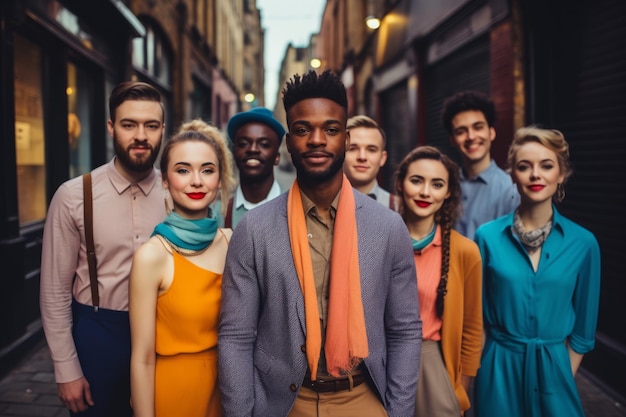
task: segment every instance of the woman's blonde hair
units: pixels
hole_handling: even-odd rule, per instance
[[[517,153],[522,146],[527,143],[532,142],[538,143],[554,152],[556,156],[560,171],[564,176],[563,183],[559,184],[557,192],[553,198],[559,203],[564,197],[565,193],[563,188],[565,183],[573,172],[569,159],[569,146],[564,137],[563,133],[558,130],[540,128],[534,125],[531,125],[517,130],[508,151],[507,161],[508,171],[512,172],[514,166]]]
[[[220,130],[200,119],[195,119],[191,121],[184,123],[174,135],[170,138],[165,146],[161,157],[160,166],[162,175],[166,175],[170,152],[172,147],[176,144],[184,141],[193,140],[201,141],[206,143],[213,147],[219,162],[219,171],[221,184],[220,191],[220,198],[222,202],[222,215],[225,215],[227,208],[227,203],[234,188],[235,182],[233,174],[233,158],[225,139]]]

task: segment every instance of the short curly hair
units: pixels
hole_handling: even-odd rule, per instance
[[[326,70],[320,74],[313,70],[310,70],[303,75],[295,74],[286,84],[284,89],[282,90],[284,107],[287,114],[292,107],[297,103],[305,99],[316,98],[325,98],[333,101],[341,106],[347,113],[348,103],[346,90],[344,85],[338,75],[329,70]]]
[[[448,98],[444,103],[442,113],[442,124],[445,130],[452,135],[452,121],[456,115],[462,112],[475,110],[482,112],[489,126],[493,127],[496,120],[495,106],[492,100],[484,93],[477,91],[462,91]]]

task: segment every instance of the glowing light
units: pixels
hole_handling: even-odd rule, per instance
[[[321,64],[321,60],[317,58],[314,58],[310,60],[310,66],[315,69],[320,68]]]
[[[71,87],[67,87],[66,90],[66,94],[67,96],[71,96],[74,92],[73,88]]]
[[[374,30],[378,29],[379,28],[381,23],[379,19],[373,16],[368,16],[365,21],[366,24],[369,29]]]
[[[246,93],[244,96],[244,100],[248,103],[252,103],[255,99],[255,95],[252,93]]]

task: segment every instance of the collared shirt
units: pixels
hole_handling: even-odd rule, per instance
[[[514,211],[519,204],[520,200],[519,194],[508,173],[498,167],[493,159],[488,168],[472,179],[465,177],[462,168],[460,173],[463,213],[456,223],[455,229],[468,238],[473,239],[475,231],[480,225]]]
[[[232,228],[234,229],[245,213],[252,209],[261,205],[279,196],[282,192],[279,184],[275,179],[265,199],[257,203],[253,203],[246,200],[239,184],[237,187],[233,198],[232,219]],[[221,213],[221,202],[217,200],[214,204],[213,210],[218,220],[220,227],[224,227],[225,220]]]
[[[44,228],[41,269],[41,312],[44,329],[54,363],[57,382],[70,382],[81,377],[82,373],[72,336],[72,320],[71,303],[73,298],[81,304],[92,305],[89,271],[86,255],[85,228],[83,214],[83,195],[82,176],[63,183],[56,192],[50,204]],[[143,180],[135,184],[130,183],[115,169],[114,160],[92,171],[93,215],[93,229],[97,260],[100,307],[120,311],[128,311],[128,281],[134,251],[149,238],[155,226],[165,218],[164,194],[160,185],[161,177],[155,169]]]
[[[248,211],[260,205],[277,197],[281,194],[281,189],[277,181],[275,179],[269,192],[265,199],[262,200],[257,203],[253,203],[246,200],[240,185],[238,185],[235,194],[233,202],[233,209],[236,210],[243,208]],[[233,227],[236,223],[234,220]]]
[[[583,355],[594,347],[600,287],[600,251],[597,241],[592,233],[563,216],[553,206],[553,227],[542,246],[538,267],[535,272],[530,258],[513,230],[513,213],[480,227],[475,236],[483,259],[484,297],[483,301],[484,323],[485,329],[497,328],[517,337],[568,340],[573,350]]]
[[[372,188],[366,194],[371,197],[384,206],[388,208],[390,207],[390,193],[385,190],[379,186],[379,185],[376,181]]]
[[[593,234],[579,225],[564,217],[553,206],[553,226],[542,247],[536,272],[529,256],[513,230],[514,214],[510,214],[480,227],[475,235],[483,260],[483,312],[486,341],[477,382],[477,404],[482,399],[486,405],[489,401],[482,394],[486,392],[483,386],[502,379],[503,365],[520,377],[508,379],[509,386],[504,394],[515,392],[519,396],[528,416],[547,415],[542,406],[558,400],[546,400],[545,392],[561,392],[568,383],[562,376],[572,371],[567,359],[566,344],[576,353],[585,354],[594,348],[599,305],[601,272],[599,245]],[[577,401],[569,397],[563,396],[562,402]]]
[[[328,376],[323,346],[325,339],[325,331],[328,315],[330,264],[334,229],[334,225],[340,192],[336,195],[329,208],[330,220],[328,223],[318,215],[317,206],[301,191],[302,200],[305,216],[313,271],[318,303],[318,310],[320,313],[320,323],[322,331],[322,350],[320,360],[318,367],[318,377],[323,376]]]
[[[441,332],[442,321],[436,312],[437,289],[441,278],[442,252],[442,234],[441,227],[437,226],[437,229],[433,241],[420,251],[415,252],[414,256],[416,267],[416,271],[418,278],[418,294],[422,324],[423,340],[437,341],[441,340]]]

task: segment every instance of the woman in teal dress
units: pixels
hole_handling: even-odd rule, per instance
[[[518,130],[509,150],[508,161],[512,177],[521,195],[521,203],[516,211],[486,224],[478,229],[475,238],[483,258],[483,306],[485,333],[485,345],[476,382],[476,414],[481,417],[585,416],[574,379],[584,354],[594,348],[600,288],[600,253],[598,244],[593,234],[560,214],[554,205],[562,200],[565,194],[563,186],[570,174],[568,145],[560,131],[531,127]]]

